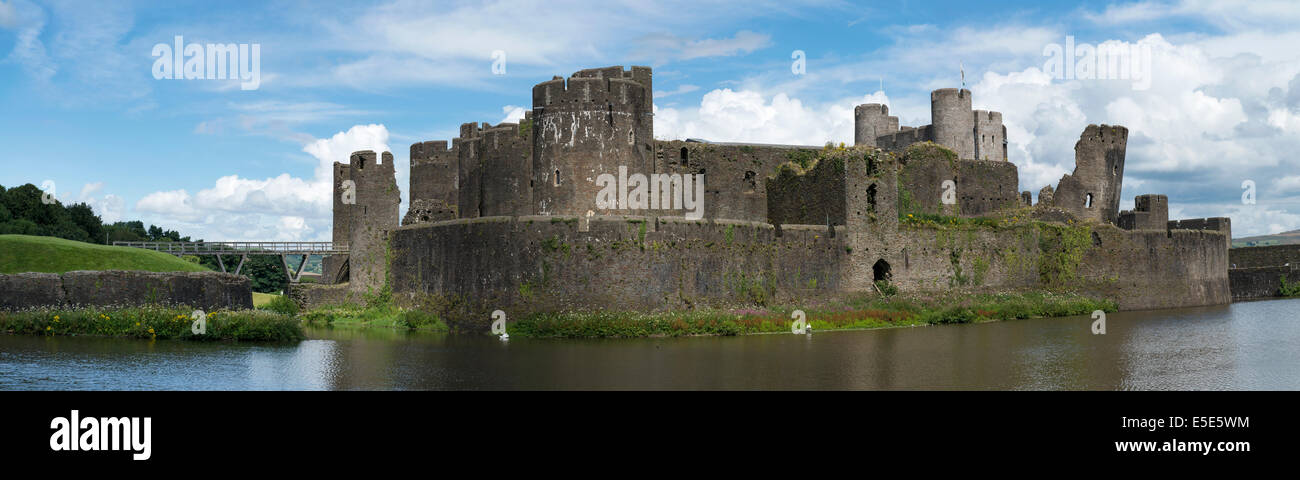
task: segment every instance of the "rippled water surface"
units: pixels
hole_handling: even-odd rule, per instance
[[[1106,335],[1092,335],[1090,317],[1021,320],[982,324],[818,333],[811,336],[782,335],[608,340],[513,339],[504,343],[492,337],[411,333],[382,329],[309,329],[309,340],[290,346],[76,337],[43,337],[0,335],[0,389],[152,390],[373,389],[1182,389],[1300,389],[1300,300],[1270,300],[1215,307],[1109,314]]]

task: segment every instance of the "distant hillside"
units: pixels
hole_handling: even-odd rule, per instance
[[[1233,247],[1260,246],[1277,245],[1300,244],[1300,230],[1286,232],[1270,235],[1265,235],[1233,239],[1232,243]]]
[[[0,272],[5,274],[31,272],[61,273],[78,270],[138,270],[156,272],[189,271],[210,271],[204,267],[164,253],[131,248],[99,245],[51,237],[20,235],[0,235]]]

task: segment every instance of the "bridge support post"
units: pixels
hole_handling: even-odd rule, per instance
[[[245,255],[247,254],[241,255],[240,261],[234,273],[236,275],[240,275],[241,270],[242,272],[242,267],[247,259],[247,255]]]
[[[227,273],[227,271],[221,256],[220,254],[215,255],[215,256],[220,268],[222,273]]]
[[[288,262],[289,254],[282,254],[282,263],[284,267],[285,273],[289,283],[299,283],[302,274],[305,268],[305,265],[309,257],[309,254],[303,254],[300,265],[296,269],[291,269]]]

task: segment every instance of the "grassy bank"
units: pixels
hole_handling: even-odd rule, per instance
[[[325,325],[359,327],[377,327],[442,332],[450,331],[448,326],[434,314],[421,311],[400,308],[387,305],[365,306],[352,304],[322,307],[299,314],[303,322],[310,325]]]
[[[803,309],[814,331],[825,330],[866,329],[939,324],[956,324],[1057,316],[1085,315],[1097,310],[1113,312],[1118,309],[1113,301],[1100,301],[1077,295],[1032,292],[995,294],[919,296],[863,297],[821,306]],[[644,337],[651,336],[726,335],[790,332],[794,307],[760,310],[711,310],[676,313],[603,312],[589,313],[540,313],[526,316],[508,325],[511,336],[554,338]]]
[[[207,317],[206,332],[200,335],[192,334],[193,308],[148,306],[135,308],[100,309],[95,308],[34,310],[19,312],[0,312],[0,331],[15,334],[48,335],[87,335],[125,337],[149,339],[177,339],[203,341],[222,340],[253,341],[296,341],[305,338],[300,322],[293,317],[265,311],[251,310],[209,312]]]
[[[56,238],[21,235],[0,235],[0,273],[8,274],[29,272],[58,273],[80,270],[130,270],[156,272],[193,272],[210,271],[204,267],[164,253],[140,249],[92,244]]]

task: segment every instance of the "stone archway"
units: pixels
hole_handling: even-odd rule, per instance
[[[873,281],[890,281],[892,276],[890,264],[883,259],[879,259],[873,266]]]

